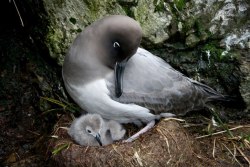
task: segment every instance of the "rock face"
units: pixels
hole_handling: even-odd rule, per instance
[[[56,1],[44,0],[44,6],[45,10],[49,17],[50,24],[48,26],[48,32],[46,35],[46,44],[49,50],[50,55],[57,60],[58,64],[62,64],[64,57],[68,47],[77,34],[82,31],[85,27],[93,22],[99,18],[103,17],[104,15],[113,14],[121,14],[125,15],[126,14],[122,7],[114,0],[106,1],[93,0],[93,1],[84,0],[68,1]]]
[[[44,0],[42,3],[48,24],[46,25],[47,33],[43,34],[45,39],[45,43],[51,56],[56,59],[58,64],[62,64],[66,52],[71,43],[78,33],[82,31],[86,26],[98,19],[106,15],[116,14],[127,15],[134,18],[141,24],[143,31],[143,37],[142,46],[167,60],[172,65],[180,70],[185,74],[198,80],[204,81],[209,85],[215,88],[222,93],[231,95],[242,96],[246,103],[250,106],[249,83],[249,63],[250,37],[250,22],[249,18],[250,12],[250,2],[247,0],[207,0],[203,1],[199,0],[191,0],[187,2],[184,0],[175,0],[167,2],[163,0],[106,0],[102,1],[96,0],[89,1],[85,0],[65,1],[55,1]]]
[[[240,85],[240,92],[243,98],[246,103],[247,108],[246,111],[247,113],[248,111],[248,115],[246,116],[250,117],[249,110],[250,112],[250,92],[249,94],[250,90],[250,60],[249,49],[248,52],[245,53],[245,55],[242,55],[241,64],[240,68],[244,75],[243,79]]]

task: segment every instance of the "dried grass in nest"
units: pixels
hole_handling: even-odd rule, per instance
[[[177,121],[170,121],[162,120],[151,130],[143,135],[138,139],[131,143],[123,143],[119,142],[103,147],[87,147],[78,145],[73,142],[67,134],[66,130],[58,127],[65,126],[69,126],[72,120],[71,118],[65,115],[61,119],[58,123],[54,135],[59,137],[56,139],[51,139],[50,146],[50,150],[64,146],[69,146],[52,156],[52,157],[59,166],[111,166],[126,167],[131,166],[135,167],[148,166],[216,166],[216,162],[205,158],[201,153],[196,151],[198,147],[192,137],[190,137]]]
[[[249,140],[240,135],[245,134],[250,134],[250,126],[248,125],[239,125],[237,126],[229,129],[233,135],[235,137],[228,137],[230,136],[224,132],[226,131],[221,131],[211,134],[210,136],[206,135],[197,137],[198,141],[203,143],[203,146],[208,153],[211,152],[212,154],[212,158],[216,160],[218,162],[220,162],[224,164],[224,166],[240,166],[245,167],[250,166],[250,144]],[[210,143],[214,143],[212,148]],[[211,155],[206,156],[211,158]]]

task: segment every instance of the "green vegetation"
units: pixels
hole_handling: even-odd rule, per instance
[[[75,104],[70,103],[65,100],[61,98],[59,99],[61,100],[52,99],[54,98],[45,97],[41,97],[40,102],[40,107],[43,107],[44,103],[44,100],[56,105],[60,107],[59,108],[55,108],[44,111],[43,114],[47,114],[54,111],[56,112],[60,111],[65,112],[77,113],[80,112],[80,108]]]
[[[227,125],[227,124],[224,123],[221,119],[217,112],[212,108],[210,108],[210,110],[212,114],[215,118],[219,124],[220,128],[221,126],[225,131],[226,129],[227,134],[231,137],[234,137],[232,133],[229,129]]]
[[[164,5],[164,1],[162,0],[154,0],[153,5],[154,3],[155,9],[155,11],[158,12],[163,12],[165,9]]]
[[[174,4],[175,4],[177,9],[180,11],[181,11],[185,8],[186,0],[174,0]]]
[[[219,45],[219,42],[217,41],[212,41],[210,42],[209,42],[202,47],[201,51],[203,52],[210,51],[210,53],[211,57],[210,57],[212,61],[219,62],[224,62],[224,63],[232,61],[238,58],[239,56],[240,55],[236,52],[232,51],[226,51],[223,47],[222,49]]]
[[[63,144],[60,146],[56,148],[52,151],[52,155],[55,155],[61,152],[61,151],[70,147],[70,145],[68,142],[67,144]]]
[[[216,61],[221,61],[224,59],[222,58],[226,56],[225,54],[225,56],[222,54],[224,50],[224,49],[216,47],[217,45],[218,47],[218,43],[216,42],[211,42],[206,44],[205,44],[203,48],[202,49],[203,52],[210,51],[211,59],[214,59]]]

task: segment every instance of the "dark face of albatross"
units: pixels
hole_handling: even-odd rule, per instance
[[[136,52],[139,46],[141,39],[142,35],[142,31],[140,25],[134,20],[126,16],[116,15],[112,15],[114,16],[109,16],[95,22],[86,28],[76,39],[70,49],[69,54],[65,58],[65,62],[63,66],[63,71],[64,77],[74,80],[78,78],[95,79],[104,75],[107,68],[114,70],[115,74],[115,92],[117,97],[120,97],[122,94],[123,80],[123,75],[124,69],[129,58],[133,56]],[[93,71],[90,73],[86,72]]]
[[[118,16],[111,16],[106,19],[108,26],[107,26],[104,34],[103,43],[105,43],[105,49],[107,53],[106,65],[112,68],[114,68],[115,72],[115,92],[117,97],[120,97],[122,93],[123,74],[126,64],[130,57],[134,55],[138,48],[140,43],[142,34],[140,25],[134,20],[128,17]]]

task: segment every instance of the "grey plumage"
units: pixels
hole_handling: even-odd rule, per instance
[[[122,125],[117,122],[112,120],[108,121],[109,120],[105,120],[98,114],[85,114],[87,115],[83,115],[80,117],[75,119],[72,123],[68,131],[68,134],[79,144],[85,146],[98,146],[107,145],[113,143],[114,141],[122,139],[125,134],[125,129],[123,129]]]
[[[200,109],[205,106],[206,102],[211,101],[215,99],[223,98],[223,96],[218,93],[211,88],[203,84],[189,78],[174,69],[168,64],[160,58],[155,56],[149,52],[142,48],[138,48],[136,54],[131,58],[127,64],[124,72],[123,93],[119,98],[117,98],[114,91],[115,89],[114,78],[112,77],[108,78],[106,82],[108,89],[111,93],[110,92],[110,97],[114,100],[119,102],[128,104],[130,103],[134,103],[147,108],[151,110],[151,113],[157,114],[164,113],[173,113],[176,115],[183,115],[187,112],[191,110],[196,110]]]
[[[164,117],[178,115],[182,115],[191,110],[196,110],[204,107],[208,101],[224,99],[224,97],[209,87],[187,77],[175,70],[168,64],[160,58],[139,47],[142,34],[139,24],[134,20],[126,16],[110,16],[97,21],[85,29],[76,39],[73,43],[66,56],[63,67],[63,77],[66,89],[70,95],[81,108],[91,113],[97,113],[106,119],[111,119],[123,123],[133,123],[137,124],[146,123]]]

